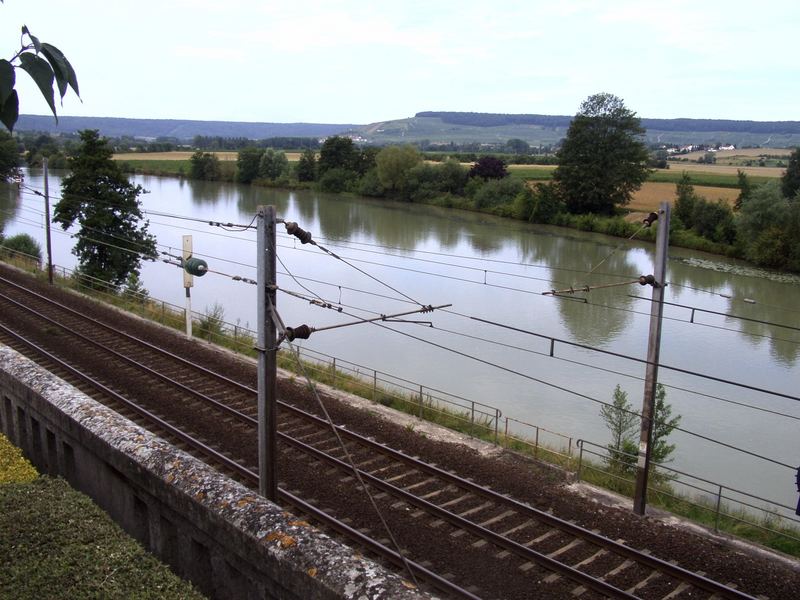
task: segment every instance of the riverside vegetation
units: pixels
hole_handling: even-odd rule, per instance
[[[630,446],[630,425],[625,418],[631,411],[624,394],[615,390],[610,408],[603,417],[610,431],[611,442],[606,447],[596,445],[603,452],[593,452],[589,448],[576,457],[571,448],[542,443],[538,440],[503,428],[490,412],[480,411],[473,415],[469,408],[444,401],[438,397],[378,379],[378,375],[337,364],[333,357],[304,358],[289,351],[279,352],[279,367],[303,379],[307,376],[316,382],[322,383],[470,436],[537,458],[579,475],[580,479],[629,497],[633,497],[634,483],[631,468],[636,454]],[[652,482],[648,490],[648,502],[708,527],[756,542],[800,558],[800,529],[787,524],[771,509],[765,508],[761,517],[743,508],[735,508],[724,502],[718,507],[713,496],[684,494],[677,489],[666,463],[673,447],[665,439],[680,418],[671,415],[662,390],[659,397],[662,405],[657,414],[661,427],[661,464],[654,465]],[[69,274],[63,270],[56,280],[60,285],[69,287],[179,331],[185,329],[185,314],[183,308],[154,299],[134,280],[120,290],[79,273]],[[245,325],[227,323],[224,319],[224,308],[215,304],[193,320],[194,336],[255,359],[255,333]],[[45,277],[32,262],[19,255],[10,261],[40,277]]]

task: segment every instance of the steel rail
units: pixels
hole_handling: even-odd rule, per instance
[[[92,377],[73,367],[34,342],[22,336],[0,323],[0,330],[10,337],[25,345],[77,378],[95,388],[99,393],[107,395],[145,419],[150,421],[181,441],[252,482],[253,486],[258,487],[258,474],[222,454],[213,448],[186,434],[176,427],[106,386]],[[468,600],[481,600],[479,597],[445,579],[416,562],[404,559],[395,551],[361,533],[283,489],[278,488],[279,494],[286,503],[312,516],[332,529],[364,546],[402,568],[408,565],[420,576],[438,590]]]
[[[340,434],[391,458],[408,464],[415,468],[446,480],[468,491],[508,504],[554,527],[601,547],[608,548],[616,553],[687,582],[706,591],[719,594],[726,598],[745,600],[753,597],[695,573],[604,537],[521,502],[487,489],[442,469],[420,461],[368,438],[334,425]],[[99,325],[114,333],[146,346],[155,351],[166,355],[185,365],[214,377],[251,394],[255,394],[256,390],[147,342],[110,326],[12,282],[8,283],[76,315]],[[249,424],[256,425],[255,419],[193,390],[125,357],[121,356],[165,381],[179,386],[189,393],[206,401],[212,402],[227,413]],[[330,423],[296,407],[280,402],[281,407],[305,419],[314,421],[329,430]],[[11,299],[14,303],[44,319],[65,327]],[[371,477],[368,473],[360,471],[364,476]],[[93,343],[105,348],[102,344],[89,340]],[[348,464],[347,471],[353,471]],[[1,277],[0,281],[8,281]],[[112,353],[119,354],[109,348]]]
[[[533,561],[550,571],[558,573],[579,584],[612,598],[620,598],[630,600],[636,600],[637,597],[606,582],[596,578],[518,543],[410,493],[366,472],[359,469],[362,478],[371,485],[448,522],[517,555],[522,558]],[[279,432],[279,436],[285,442],[305,453],[339,468],[346,472],[353,472],[349,464],[289,436]]]
[[[1,298],[32,314],[46,322],[52,324],[65,330],[74,336],[117,358],[134,366],[190,395],[198,396],[205,401],[211,404],[226,414],[244,421],[256,421],[243,413],[208,396],[200,393],[184,384],[169,377],[117,351],[102,343],[92,339],[85,335],[35,310],[20,303],[4,294],[0,293]]]
[[[649,554],[642,553],[633,548],[610,539],[520,501],[479,485],[443,469],[432,465],[341,427],[335,426],[342,436],[358,442],[376,451],[414,467],[425,473],[436,476],[465,490],[508,505],[555,528],[559,529],[601,547],[609,549],[616,553],[693,585],[706,591],[719,594],[726,598],[737,600],[753,600],[753,597],[737,590]],[[331,428],[325,420],[288,404],[287,408],[309,420],[317,421],[321,425]],[[348,465],[348,472],[353,470]],[[370,475],[361,471],[366,476]]]

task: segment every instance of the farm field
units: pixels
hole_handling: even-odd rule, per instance
[[[716,164],[712,165],[704,164],[676,162],[671,162],[669,171],[679,172],[686,171],[690,173],[702,173],[732,175],[736,176],[738,170],[742,170],[749,176],[774,178],[782,175],[786,168],[779,167],[769,167],[747,166]]]
[[[626,208],[634,212],[648,212],[656,210],[661,202],[667,201],[672,205],[677,197],[675,184],[666,182],[646,182],[634,195],[631,201]],[[694,186],[696,194],[711,202],[721,199],[732,206],[739,194],[739,189],[726,187]]]
[[[757,158],[760,156],[783,157],[788,158],[794,148],[744,148],[746,149],[720,150],[714,153],[718,161],[721,160],[727,160],[738,157],[742,157],[750,159]],[[696,161],[705,156],[706,151],[696,151],[686,154],[680,156],[680,158],[685,158],[691,161]]]

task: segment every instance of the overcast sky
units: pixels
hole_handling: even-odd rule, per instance
[[[19,28],[25,23],[33,34],[61,49],[76,69],[83,104],[69,91],[59,112],[65,115],[273,122],[366,123],[406,117],[425,110],[573,115],[587,96],[602,91],[618,95],[641,117],[672,118],[681,117],[768,120],[800,120],[800,0],[658,0],[439,1],[435,0],[6,0],[0,7],[0,43],[7,60],[19,49]],[[22,113],[46,114],[49,109],[23,72],[18,71]]]

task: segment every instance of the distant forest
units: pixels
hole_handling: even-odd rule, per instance
[[[690,119],[686,118],[664,119],[642,118],[641,123],[646,130],[663,131],[725,132],[740,133],[773,134],[800,134],[800,121],[744,121],[717,119]],[[530,125],[553,128],[558,127],[567,128],[572,120],[572,116],[563,116],[528,114],[507,114],[435,111],[416,112],[415,117],[439,118],[446,124],[480,127],[495,127],[513,125]]]

